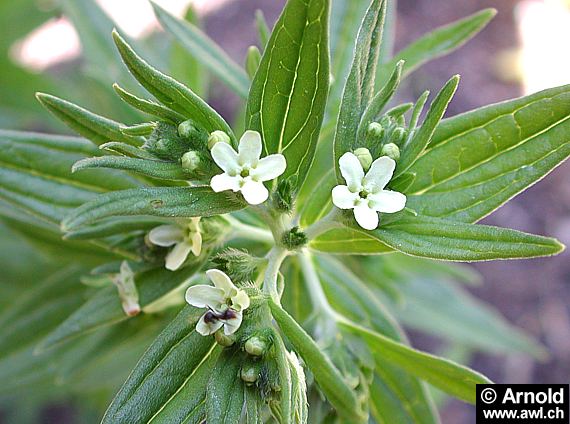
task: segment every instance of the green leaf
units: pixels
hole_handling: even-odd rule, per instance
[[[378,333],[353,323],[346,321],[338,324],[363,338],[377,358],[380,363],[389,362],[426,381],[436,387],[457,398],[470,403],[475,403],[476,397],[476,384],[487,384],[491,383],[486,377],[468,368],[448,360],[423,352],[414,349],[392,340]]]
[[[206,421],[213,423],[239,423],[244,403],[244,385],[239,376],[243,357],[239,350],[235,349],[226,349],[219,357],[217,363],[210,372],[210,377],[207,388],[205,405],[206,411]]]
[[[514,196],[545,176],[570,155],[570,85],[547,90],[522,98],[485,107],[442,121],[437,130],[427,151],[407,172],[415,174],[415,179],[406,191],[409,207],[421,214],[464,222],[475,222],[492,212]],[[397,190],[401,181],[391,187]]]
[[[399,319],[408,327],[442,337],[454,343],[459,343],[474,349],[480,349],[491,353],[510,354],[520,354],[525,351],[539,359],[543,359],[548,355],[543,347],[506,321],[498,311],[485,304],[447,279],[426,277],[422,274],[416,274],[411,278],[407,277],[405,283],[397,286],[405,298],[405,302],[394,305],[394,310]]]
[[[247,52],[246,59],[246,70],[249,77],[253,79],[258,69],[261,62],[261,53],[259,49],[255,46],[250,46]]]
[[[157,226],[164,224],[165,219],[149,217],[129,217],[117,218],[113,218],[101,220],[94,225],[83,227],[79,230],[67,232],[64,236],[64,240],[87,240],[96,239],[139,230],[148,231]]]
[[[128,144],[117,142],[111,142],[103,144],[98,148],[109,152],[115,153],[122,156],[132,157],[140,159],[156,160],[157,158],[152,154],[147,151]]]
[[[482,30],[496,14],[496,9],[485,9],[453,23],[438,28],[417,40],[395,55],[390,62],[378,67],[377,83],[381,84],[388,78],[389,74],[397,62],[404,59],[406,62],[403,75],[405,77],[427,62],[448,54],[460,47]]]
[[[503,228],[481,225],[467,224],[427,217],[417,216],[418,217],[403,218],[392,223],[387,224],[371,232],[357,229],[357,232],[368,234],[389,246],[406,254],[434,259],[457,261],[480,261],[487,260],[524,258],[555,255],[563,250],[564,246],[554,239]]]
[[[126,315],[122,307],[116,288],[109,279],[109,285],[92,296],[57,327],[38,345],[37,350],[43,351],[83,335],[104,327],[113,325],[132,318]],[[199,271],[206,260],[202,257],[192,259],[190,263],[181,270],[173,272],[161,267],[135,274],[135,282],[139,296],[139,301],[142,311],[149,309],[173,292],[178,290],[186,284],[189,278]]]
[[[103,424],[112,424],[144,422],[151,420],[158,423],[187,422],[196,424],[202,422],[205,416],[204,405],[205,393],[209,377],[220,350],[216,346],[212,337],[205,337],[197,333],[194,328],[203,311],[187,306],[157,338],[143,356],[109,407],[102,420]]]
[[[264,50],[268,43],[271,36],[271,31],[262,10],[258,9],[255,13],[255,19],[260,45],[261,43],[262,50]]]
[[[37,93],[36,96],[43,106],[51,112],[55,117],[59,119],[77,133],[98,145],[111,141],[118,141],[137,146],[144,144],[144,138],[140,137],[127,136],[120,131],[122,124],[95,114],[74,104],[54,96],[42,93]]]
[[[329,0],[289,0],[276,25],[252,84],[247,106],[246,119],[246,128],[262,133],[265,154],[280,153],[286,157],[287,169],[281,178],[286,179],[292,177],[297,187],[302,184],[312,162],[324,114],[329,84],[329,53],[328,40]]]
[[[323,354],[322,350],[297,322],[283,309],[272,301],[268,301],[273,316],[288,339],[307,365],[315,377],[320,389],[324,393],[328,400],[341,416],[351,417],[359,422],[364,418],[356,416],[358,408],[358,402],[353,392],[345,383],[337,368],[334,366],[329,358]]]
[[[309,243],[310,248],[316,251],[325,253],[349,255],[352,254],[383,254],[393,252],[394,250],[377,237],[366,231],[361,231],[357,229],[347,228],[337,228],[320,235]]]
[[[334,143],[334,157],[337,179],[342,179],[338,165],[338,159],[345,153],[352,150],[356,147],[359,124],[374,95],[374,83],[376,68],[379,58],[386,7],[386,2],[382,0],[373,0],[364,18],[358,34],[352,67],[345,86],[338,119]],[[395,64],[392,69],[396,68]]]
[[[114,156],[102,156],[104,157],[88,158],[84,159],[74,164],[72,170],[74,172],[90,169],[103,168],[116,169],[135,172],[150,177],[166,180],[183,181],[190,179],[190,175],[184,170],[179,162],[172,162]]]
[[[440,122],[456,90],[459,83],[460,78],[457,74],[449,80],[440,91],[428,110],[425,120],[419,129],[415,131],[411,139],[407,142],[402,150],[401,157],[397,165],[397,169],[394,175],[395,178],[404,173],[418,158],[423,152],[432,138],[437,126]]]
[[[102,153],[93,145],[84,139],[62,136],[54,136],[32,133],[9,131],[0,131],[0,197],[18,210],[50,224],[52,229],[56,229],[60,222],[66,214],[83,203],[93,199],[98,194],[111,190],[121,190],[134,187],[140,184],[130,177],[114,172],[89,171],[81,175],[71,175],[71,167],[76,161],[89,156],[97,156]],[[18,215],[10,216],[18,219]]]
[[[145,113],[165,120],[175,124],[179,124],[185,120],[184,116],[164,106],[153,101],[140,98],[130,93],[122,88],[117,84],[114,84],[113,87],[115,91],[122,100],[131,106]]]
[[[184,48],[199,61],[200,64],[208,69],[230,88],[242,98],[247,98],[249,87],[249,78],[242,68],[237,64],[211,39],[197,27],[189,22],[183,21],[171,15],[157,4],[153,2],[151,2],[157,18],[167,32],[168,32],[179,41]]]
[[[233,132],[225,120],[213,109],[187,87],[181,83],[155,69],[135,53],[134,51],[118,33],[114,30],[113,35],[115,42],[123,60],[134,77],[138,80],[140,84],[158,99],[163,104],[204,127],[208,132],[212,132],[216,130],[221,130],[225,132],[233,139],[235,139]]]
[[[177,187],[143,188],[114,192],[101,195],[91,201],[84,204],[66,217],[62,224],[64,231],[74,230],[102,219],[114,216],[133,216],[186,217],[209,216],[224,214],[245,208],[245,204],[234,196],[226,192],[214,193],[210,187],[200,186],[192,187]]]

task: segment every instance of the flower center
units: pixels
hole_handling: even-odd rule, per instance
[[[247,168],[243,168],[240,173],[240,176],[244,178],[249,176],[250,174],[250,170]]]
[[[363,190],[359,192],[359,196],[363,199],[366,199],[369,194],[369,192],[363,189]]]

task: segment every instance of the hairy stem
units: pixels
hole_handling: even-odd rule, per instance
[[[336,318],[337,315],[329,303],[323,289],[318,276],[310,253],[306,250],[298,255],[299,260],[307,287],[310,296],[316,313],[321,313],[330,318]]]
[[[275,241],[271,232],[254,226],[243,223],[237,219],[229,215],[224,218],[232,225],[232,231],[229,236],[229,239],[242,238],[250,240],[258,241],[264,243],[272,244]]]
[[[275,245],[269,252],[266,257],[268,262],[264,277],[263,284],[264,292],[270,296],[277,304],[280,304],[280,297],[277,284],[277,281],[281,265],[288,254],[288,251],[284,248]]]
[[[334,205],[330,212],[324,217],[318,221],[314,223],[305,229],[304,232],[309,240],[313,239],[331,229],[339,227],[342,225],[338,218],[340,217],[340,210],[336,207]]]

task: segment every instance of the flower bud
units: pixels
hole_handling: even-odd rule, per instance
[[[184,154],[181,159],[182,168],[188,171],[195,171],[199,167],[201,160],[199,153],[195,151],[189,151]]]
[[[199,134],[199,131],[192,120],[188,120],[183,122],[178,126],[178,134],[182,137],[188,139],[192,139],[197,135]]]
[[[360,163],[365,171],[368,171],[373,161],[372,155],[371,155],[370,151],[366,148],[359,148],[354,151],[355,155],[358,159]]]
[[[217,331],[214,335],[216,341],[219,345],[224,347],[228,347],[232,346],[235,342],[235,337],[232,335],[229,336],[225,334],[223,329]]]
[[[403,140],[405,137],[406,133],[406,129],[402,127],[396,127],[393,131],[391,137],[391,143],[400,144]]]
[[[249,366],[245,365],[241,370],[240,373],[240,377],[246,384],[250,385],[256,382],[259,376],[259,372],[257,368],[254,366]]]
[[[231,140],[228,134],[223,131],[218,130],[211,133],[208,138],[208,148],[211,150],[216,143],[223,142],[229,144]]]
[[[368,136],[373,139],[375,140],[379,140],[384,134],[384,129],[382,125],[377,122],[373,122],[369,124],[367,131]]]
[[[396,144],[392,143],[388,143],[382,147],[381,154],[383,156],[387,156],[391,158],[395,161],[398,161],[400,157],[400,150],[398,146]]]
[[[263,356],[267,351],[269,346],[265,339],[258,336],[253,336],[247,340],[245,344],[245,348],[246,352],[253,356]]]

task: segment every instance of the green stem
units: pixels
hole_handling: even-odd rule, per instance
[[[271,232],[254,226],[243,223],[237,219],[229,215],[224,218],[232,225],[232,231],[229,235],[229,239],[243,238],[245,239],[257,241],[264,243],[271,244],[275,241]]]
[[[281,265],[288,254],[287,250],[278,246],[274,246],[269,252],[266,257],[268,262],[264,277],[263,286],[264,292],[270,296],[273,301],[280,303],[280,298],[277,283],[277,279]]]
[[[309,240],[315,239],[318,236],[334,228],[340,227],[342,225],[338,218],[340,217],[340,209],[336,208],[334,205],[330,212],[324,217],[311,225],[304,230],[305,234]]]
[[[337,314],[332,308],[326,297],[314,265],[311,254],[305,249],[298,257],[307,287],[310,296],[313,304],[315,313],[321,313],[325,315],[325,319],[331,319],[336,320]]]

